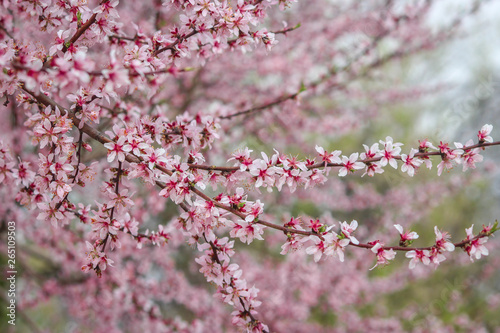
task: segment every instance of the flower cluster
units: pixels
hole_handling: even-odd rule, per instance
[[[235,253],[233,249],[234,241],[229,241],[227,237],[219,239],[213,237],[206,239],[207,242],[198,246],[198,250],[204,253],[201,257],[194,259],[201,267],[199,272],[203,273],[208,282],[213,282],[217,287],[217,291],[216,295],[225,303],[232,305],[235,309],[232,322],[236,326],[255,332],[268,332],[268,327],[254,318],[255,313],[258,313],[254,310],[262,304],[256,298],[259,290],[253,286],[249,287],[246,280],[242,278],[242,271],[237,264],[230,264],[230,259]]]
[[[113,266],[113,260],[109,259],[106,254],[102,252],[97,249],[98,245],[93,245],[86,241],[86,245],[89,252],[87,252],[86,263],[81,267],[82,271],[87,272],[90,270],[94,270],[99,277],[102,276],[102,272],[106,270],[107,266]]]
[[[413,177],[423,162],[431,170],[432,162],[429,157],[436,154],[432,150],[438,151],[442,158],[437,167],[439,176],[445,168],[449,171],[455,164],[463,164],[463,172],[470,168],[475,168],[475,163],[482,161],[483,157],[479,155],[481,142],[487,142],[482,140],[476,146],[470,139],[465,145],[455,142],[456,149],[450,148],[448,144],[442,142],[437,149],[428,140],[421,141],[418,149],[411,148],[409,154],[401,154],[402,143],[394,143],[392,137],[387,137],[385,141],[381,141],[370,146],[364,145],[365,153],[352,153],[349,157],[342,155],[342,151],[336,150],[330,153],[322,147],[316,146],[319,162],[309,159],[301,161],[294,157],[281,154],[277,151],[270,157],[262,151],[262,158],[251,159],[251,150],[247,148],[234,153],[228,162],[235,161],[234,168],[220,167],[205,167],[194,164],[189,167],[194,168],[227,171],[232,171],[225,176],[233,181],[237,180],[241,183],[252,181],[256,188],[265,187],[269,192],[274,187],[281,191],[285,183],[293,193],[299,185],[305,188],[326,182],[330,168],[339,168],[338,175],[342,177],[361,169],[365,169],[364,175],[373,176],[384,172],[384,167],[389,165],[397,170],[399,160],[401,164],[401,171]],[[489,135],[492,129],[492,125],[484,125],[480,132],[484,135]]]
[[[455,245],[449,241],[450,235],[445,232],[441,232],[436,226],[434,229],[436,237],[436,241],[435,246],[428,250],[413,250],[406,253],[406,257],[412,259],[409,265],[410,269],[415,267],[416,263],[421,262],[428,266],[431,262],[437,266],[447,258],[442,253],[447,251],[451,252],[455,250]]]
[[[466,229],[466,233],[467,235],[466,239],[467,243],[465,244],[464,249],[470,257],[471,261],[475,259],[479,259],[483,256],[486,256],[490,253],[484,244],[488,241],[488,237],[484,237],[480,238],[475,237],[472,230],[474,225],[470,226],[472,227]],[[488,234],[487,227],[485,227],[482,232]]]

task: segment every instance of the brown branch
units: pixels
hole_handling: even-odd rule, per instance
[[[158,70],[145,72],[141,73],[135,71],[131,72],[129,72],[129,76],[135,77],[138,76],[156,75],[157,74],[171,73],[173,69],[169,68],[165,68],[165,69]],[[184,68],[176,69],[175,72],[188,72],[193,71],[194,68],[190,67],[186,67]],[[89,75],[94,76],[103,76],[104,74],[100,71],[93,71],[91,72],[87,72]]]
[[[429,250],[429,251],[436,247],[435,244],[434,246],[424,247],[413,247],[391,246],[383,246],[382,249],[386,250],[390,250],[407,252],[415,250],[421,251],[425,250]],[[463,240],[459,242],[455,243],[453,243],[455,247],[462,248],[469,244],[473,241],[481,238],[488,237],[489,237],[489,235],[482,232],[480,232],[480,233],[471,239],[469,240]],[[370,249],[374,246],[373,245],[361,243],[359,244],[355,244],[351,242],[349,245],[360,248],[369,249]]]
[[[261,111],[274,106],[282,103],[288,100],[290,100],[295,98],[303,91],[299,91],[299,92],[289,95],[286,96],[274,101],[260,106],[237,112],[233,114],[224,116],[220,116],[219,119],[230,119],[237,116],[253,113],[259,111]]]
[[[13,40],[15,40],[11,33],[2,25],[0,25],[0,30],[3,30],[8,37]]]
[[[133,37],[120,36],[116,35],[111,35],[107,37],[110,39],[124,40],[131,41],[135,42],[136,41],[138,36],[137,35]],[[142,44],[147,44],[146,42],[142,41],[139,42]]]
[[[154,53],[153,51],[153,56],[157,56],[158,54],[163,52],[167,50],[174,50],[175,46],[181,42],[185,40],[198,33],[200,31],[194,30],[191,31],[191,32],[184,36],[179,37],[176,41],[171,44],[170,44],[167,46],[157,50]]]
[[[272,31],[272,33],[277,34],[287,34],[285,33],[290,32],[297,29],[301,27],[301,24],[299,23],[293,27],[288,28],[277,31]]]
[[[240,35],[236,38],[226,40],[228,44],[231,45],[237,41],[238,39],[246,37],[251,37],[255,36],[256,32],[252,31],[247,32],[249,33],[244,33],[240,31]],[[276,34],[285,34],[285,36],[287,32],[290,32],[299,28],[300,28],[301,24],[300,23],[296,25],[296,26],[280,30],[276,31],[271,31],[271,33]]]
[[[84,24],[80,27],[69,41],[64,43],[62,50],[63,53],[67,52],[68,48],[79,39],[92,24],[96,22],[97,13],[94,13],[85,24]],[[108,1],[104,1],[102,2],[106,2]]]

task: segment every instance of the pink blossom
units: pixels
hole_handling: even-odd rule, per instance
[[[60,222],[63,222],[67,218],[63,208],[59,205],[60,199],[55,198],[49,202],[43,202],[37,203],[38,208],[42,211],[37,215],[37,219],[42,220],[50,221],[54,227],[58,227]]]
[[[13,175],[12,171],[16,163],[12,162],[6,162],[6,160],[2,159],[0,159],[0,183],[3,183],[10,179],[14,178]]]
[[[408,251],[405,256],[408,258],[411,258],[409,265],[410,270],[411,269],[415,268],[415,267],[418,262],[422,262],[425,265],[429,265],[431,261],[430,258],[430,252],[427,250],[411,250],[413,251]]]
[[[428,152],[430,148],[431,149],[438,150],[433,144],[426,139],[422,140],[419,140],[419,152],[424,153]],[[431,169],[432,167],[432,162],[429,156],[423,156],[421,158],[425,164],[428,169]]]
[[[418,140],[419,144],[419,151],[422,152],[427,152],[429,148],[430,149],[439,150],[433,144],[426,139],[422,140]]]
[[[401,169],[402,172],[407,172],[409,176],[413,177],[416,171],[422,163],[423,161],[419,159],[414,157],[415,153],[419,152],[418,151],[417,149],[412,148],[410,153],[409,155],[403,154],[401,154],[401,158],[403,162]]]
[[[241,150],[236,152],[232,154],[233,157],[229,158],[227,162],[232,161],[230,160],[235,160],[240,163],[235,165],[239,165],[241,171],[244,171],[248,169],[250,165],[252,165],[253,161],[250,157],[250,153],[253,152],[246,147],[245,148],[242,152]]]
[[[384,172],[384,170],[381,166],[380,163],[376,162],[375,163],[369,162],[370,163],[366,163],[366,167],[365,171],[362,176],[363,177],[368,174],[369,177],[373,177],[376,174],[380,174]]]
[[[257,219],[258,219],[258,216],[263,213],[263,202],[262,204],[260,200],[257,200],[257,201],[253,203],[249,209],[248,215],[246,216],[245,221],[248,222],[252,222]]]
[[[124,137],[120,137],[116,143],[112,142],[104,144],[104,148],[105,147],[109,150],[107,159],[109,163],[113,162],[113,160],[117,157],[119,162],[124,162],[125,160],[126,153],[130,152],[132,150],[132,146],[128,144],[125,144],[126,140],[126,138]]]
[[[30,162],[25,161],[21,162],[21,160],[17,168],[12,170],[12,176],[16,181],[16,185],[22,184],[24,186],[29,186],[29,184],[33,182],[35,177],[35,172],[33,171],[29,168],[30,164]]]
[[[378,241],[371,242],[368,244],[373,245],[371,251],[377,255],[377,263],[369,270],[372,270],[379,265],[385,265],[389,263],[389,260],[393,260],[395,258],[396,252],[392,249],[387,250],[383,248],[384,244],[377,240]]]
[[[363,145],[365,152],[361,153],[360,158],[360,159],[364,160],[367,159],[371,159],[379,156],[380,149],[379,148],[379,143],[375,143],[370,147],[364,144]]]
[[[102,14],[106,14],[113,18],[116,18],[120,16],[115,8],[118,5],[119,1],[117,0],[111,0],[113,1],[104,2],[93,11],[95,13]]]
[[[436,246],[439,250],[443,250],[451,252],[454,251],[455,247],[453,243],[449,242],[450,235],[448,233],[439,231],[439,230],[436,225],[434,229],[436,236]]]
[[[302,248],[303,244],[301,240],[297,235],[293,234],[288,234],[291,236],[288,236],[286,241],[281,247],[282,251],[279,254],[284,255],[291,252],[294,252]]]
[[[167,162],[167,159],[165,155],[165,150],[161,148],[159,149],[146,149],[145,153],[143,155],[145,160],[148,164],[148,167],[152,170],[157,165],[165,167]]]
[[[400,234],[400,243],[402,246],[406,246],[411,244],[413,240],[417,239],[420,237],[419,236],[416,232],[412,231],[413,232],[408,231],[404,232],[404,230],[402,226],[398,224],[394,225],[394,226],[398,231]]]
[[[329,153],[326,151],[321,147],[317,145],[316,146],[315,148],[321,158],[322,161],[325,162],[325,166],[329,163],[334,164],[338,164],[342,163],[341,159],[338,157],[340,156],[342,152],[338,150],[332,151],[334,152]]]
[[[397,161],[394,157],[398,157],[401,151],[401,146],[404,144],[400,143],[393,143],[393,141],[392,137],[388,136],[387,136],[385,141],[380,140],[380,142],[384,147],[384,148],[380,153],[382,157],[380,161],[380,166],[385,166],[389,164],[395,169],[397,169]]]
[[[464,173],[468,168],[475,169],[476,167],[475,163],[482,162],[483,160],[483,156],[479,154],[480,150],[479,148],[469,149],[465,147],[472,146],[474,141],[470,140],[465,143],[465,146],[460,143],[455,142],[455,146],[460,149],[464,151],[461,157],[462,159],[463,169]]]
[[[339,261],[344,262],[344,251],[349,242],[347,239],[339,239],[337,235],[333,232],[331,233],[335,236],[331,244],[328,248],[326,255],[335,254],[339,259]]]
[[[320,237],[313,235],[305,239],[305,241],[309,239],[313,241],[313,245],[310,246],[305,250],[307,254],[314,256],[314,261],[318,262],[321,258],[324,253],[325,256],[336,255],[342,263],[344,260],[344,249],[349,243],[349,239],[339,239],[337,233],[329,231],[323,234],[322,239]]]
[[[231,236],[238,238],[244,243],[250,244],[255,239],[264,240],[262,236],[264,232],[264,228],[262,225],[255,223],[251,223],[244,221],[240,221],[236,223],[235,222],[233,228],[230,233]]]
[[[434,247],[430,250],[429,258],[432,263],[436,266],[439,266],[441,262],[445,261],[446,259],[446,257],[441,253],[441,249]]]
[[[453,161],[456,163],[461,163],[461,157],[464,152],[462,149],[458,148],[461,144],[455,142],[456,149],[451,149],[447,143],[440,142],[439,148],[442,155],[442,162],[439,163],[438,167],[438,176],[440,176],[445,167],[449,171],[453,166]]]
[[[133,194],[128,194],[129,190],[127,189],[123,189],[118,192],[118,193],[110,191],[106,192],[110,200],[107,204],[108,209],[109,208],[113,208],[114,207],[118,209],[124,208],[129,208],[135,204],[133,200],[131,198]]]
[[[262,153],[263,159],[257,159],[253,161],[252,165],[250,165],[249,170],[250,174],[256,177],[256,181],[255,185],[257,188],[263,186],[268,187],[270,190],[272,185],[273,186],[275,181],[274,177],[273,177],[276,171],[274,167],[270,166],[275,163],[275,157],[273,160],[269,160],[268,156],[263,152]]]
[[[99,238],[103,240],[107,238],[108,234],[115,235],[119,232],[120,224],[115,220],[110,221],[109,218],[100,216],[95,219],[93,219],[92,226],[92,230],[97,234]]]
[[[352,220],[350,224],[346,224],[348,223],[345,221],[341,223],[341,228],[342,234],[346,237],[354,244],[359,244],[359,241],[351,234],[354,233],[358,226],[358,222],[356,220]]]
[[[99,273],[106,270],[107,266],[113,266],[114,261],[108,258],[106,254],[97,250],[94,246],[87,241],[86,244],[87,248],[89,251],[86,260],[88,262],[89,266],[86,265],[82,266],[82,270],[87,271],[89,268],[99,270]]]
[[[300,161],[295,157],[286,157],[282,162],[285,169],[299,169],[303,171],[308,171],[306,164],[304,162]]]
[[[464,249],[470,257],[470,261],[474,261],[474,257],[479,260],[482,256],[486,256],[490,253],[484,244],[488,241],[488,237],[476,238],[476,240],[472,231],[474,224],[470,228],[466,228],[467,240],[469,241],[464,247]]]
[[[324,230],[323,231],[321,230],[326,228],[324,228],[324,224],[321,223],[319,219],[313,220],[311,219],[309,222],[309,226],[313,232],[318,233],[324,232]]]
[[[343,165],[339,171],[339,176],[343,177],[347,175],[347,173],[351,173],[357,170],[365,168],[365,164],[357,161],[359,154],[357,153],[352,153],[348,159],[346,156],[342,156],[342,163]]]
[[[49,49],[49,55],[54,55],[58,50],[62,50],[62,49],[64,46],[65,41],[70,35],[70,31],[68,30],[59,30],[57,33],[56,41],[54,45]]]
[[[490,134],[493,128],[494,127],[490,124],[485,124],[478,133],[478,136],[479,142],[486,142],[490,143],[494,141],[490,135]]]

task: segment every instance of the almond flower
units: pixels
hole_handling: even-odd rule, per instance
[[[416,263],[421,262],[425,265],[429,265],[431,261],[430,258],[430,252],[427,250],[414,250],[407,252],[405,256],[408,258],[412,258],[409,264],[409,268],[411,269],[415,268],[416,264]]]
[[[309,222],[309,226],[313,232],[318,233],[322,232],[321,231],[321,229],[324,225],[318,220],[320,219],[312,220],[312,218]]]
[[[368,145],[363,144],[363,146],[365,150],[365,152],[361,153],[360,157],[362,160],[371,159],[380,156],[379,153],[380,149],[379,148],[379,143],[375,143],[370,147],[366,146]]]
[[[490,124],[485,124],[478,133],[478,138],[480,143],[486,142],[490,143],[494,141],[493,140],[491,136],[489,135],[491,132],[493,128],[494,127]]]
[[[49,55],[52,56],[59,50],[62,50],[64,46],[65,40],[66,39],[70,36],[70,30],[60,30],[57,32],[57,36],[55,40],[55,44],[52,45],[49,50]]]
[[[398,231],[400,234],[400,245],[402,246],[406,246],[410,244],[411,244],[412,241],[419,238],[419,235],[415,232],[410,232],[408,231],[404,232],[404,230],[402,226],[398,224],[394,225],[394,226]]]
[[[480,259],[482,255],[487,256],[489,253],[488,249],[484,245],[487,241],[489,237],[485,237],[474,239],[474,235],[472,231],[474,224],[469,228],[465,228],[467,236],[466,240],[470,241],[464,248],[464,249],[470,257],[471,261],[474,261],[474,256],[476,259]]]
[[[305,249],[306,253],[310,255],[314,255],[314,261],[317,262],[321,259],[322,255],[330,256],[331,255],[336,254],[341,262],[345,261],[344,260],[344,249],[349,243],[349,239],[339,239],[337,234],[334,232],[330,232],[323,236],[323,240],[318,237],[313,235],[309,237],[315,244]]]
[[[246,171],[253,162],[253,161],[250,157],[250,153],[254,150],[249,150],[247,146],[244,150],[240,150],[232,154],[232,156],[227,162],[234,160],[235,160],[240,163],[235,164],[235,167],[239,165],[240,169],[240,171]]]
[[[252,204],[249,210],[249,214],[246,216],[245,221],[249,223],[253,222],[254,220],[258,218],[259,215],[263,213],[263,209],[264,205],[260,200],[258,200]]]
[[[418,151],[417,149],[412,148],[409,155],[403,154],[401,156],[403,163],[401,167],[401,171],[403,172],[407,172],[410,177],[414,176],[415,172],[420,166],[423,162],[423,161],[419,159],[414,157],[415,153],[419,152]]]
[[[462,143],[455,142],[455,146],[460,149],[464,150],[464,152],[461,157],[463,166],[463,171],[465,171],[469,168],[474,169],[476,168],[475,162],[482,162],[483,160],[483,156],[479,154],[481,148],[467,149],[468,146],[472,146],[474,144],[473,143],[472,139],[465,143],[465,147]]]
[[[348,223],[345,221],[341,223],[341,230],[343,235],[347,238],[354,244],[359,244],[359,242],[355,237],[351,235],[356,230],[358,226],[358,222],[356,220],[352,220],[350,224],[346,224]]]
[[[447,232],[442,232],[438,230],[437,226],[435,226],[434,231],[435,229],[436,239],[436,245],[437,249],[451,252],[454,251],[455,247],[453,243],[452,243],[447,240],[451,237],[450,236]]]
[[[430,148],[431,149],[438,150],[433,144],[426,139],[422,140],[419,140],[419,152],[424,153],[428,152]],[[432,162],[429,156],[424,156],[422,157],[421,157],[427,168],[430,169],[432,168]]]
[[[380,161],[380,165],[382,166],[386,166],[387,164],[391,165],[394,169],[397,169],[397,162],[395,158],[396,157],[400,155],[402,143],[393,143],[393,141],[392,137],[388,136],[387,136],[385,141],[380,140],[380,144],[384,145],[384,150],[380,152],[380,153],[382,157]]]
[[[314,243],[315,244],[307,248],[305,252],[309,255],[313,255],[314,257],[314,261],[317,262],[320,260],[323,254],[326,250],[326,247],[325,242],[318,237],[316,236],[310,236],[310,238]],[[329,234],[324,237],[325,241],[333,241],[333,234]]]
[[[373,242],[367,243],[374,246],[370,250],[377,255],[377,263],[369,270],[372,270],[379,265],[385,265],[389,263],[389,260],[393,260],[395,258],[396,252],[392,249],[387,250],[383,248],[383,244],[379,241],[378,240]]]
[[[233,228],[230,232],[231,237],[235,238],[239,238],[241,242],[249,244],[252,243],[254,239],[264,240],[262,236],[264,232],[264,226],[251,222],[251,223],[241,220],[237,223],[233,223]]]
[[[264,159],[258,159],[254,160],[252,164],[249,168],[249,172],[251,175],[256,177],[256,181],[255,185],[257,188],[264,185],[270,189],[274,185],[274,181],[275,168],[270,166],[276,162],[274,155],[271,161],[263,151],[261,154]]]
[[[361,176],[364,177],[367,173],[369,177],[373,177],[376,174],[380,174],[384,172],[384,169],[379,165],[381,164],[374,162],[376,163],[366,163],[366,168],[364,174]]]
[[[329,163],[333,163],[340,164],[342,160],[338,157],[341,155],[341,151],[337,150],[331,153],[326,152],[322,147],[316,145],[315,148],[321,158],[324,163],[325,161],[325,166]]]
[[[426,152],[429,150],[427,149],[432,149],[436,150],[439,148],[437,148],[430,142],[426,139],[422,140],[418,140],[419,142],[419,151],[422,152]]]
[[[442,155],[442,161],[437,165],[438,173],[439,177],[445,168],[449,170],[453,168],[453,161],[459,164],[461,163],[461,157],[464,151],[458,147],[457,143],[455,143],[456,149],[450,149],[448,143],[441,142],[439,146],[440,152]]]
[[[107,265],[111,266],[115,262],[108,258],[106,254],[97,250],[92,244],[86,241],[86,245],[89,252],[87,252],[86,263],[81,269],[86,272],[92,269],[99,269],[98,275],[100,275],[100,271],[104,271],[107,267]]]
[[[124,162],[125,160],[126,153],[131,152],[132,148],[133,147],[128,144],[124,144],[126,139],[124,136],[120,137],[116,143],[115,142],[111,142],[104,144],[104,147],[108,149],[108,157],[107,159],[109,163],[113,162],[113,160],[117,157],[119,162]]]
[[[346,156],[342,156],[342,163],[343,165],[339,171],[339,176],[342,177],[346,176],[348,172],[353,172],[356,170],[363,169],[365,166],[365,164],[361,162],[357,162],[357,161],[359,154],[357,153],[352,153],[349,157],[349,158]]]

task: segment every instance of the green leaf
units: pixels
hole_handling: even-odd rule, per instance
[[[301,87],[300,85],[299,93],[306,91],[307,89],[304,83],[302,81],[301,83]]]

